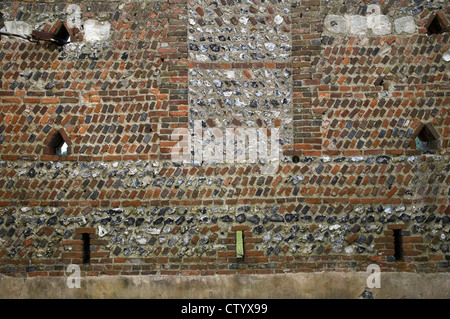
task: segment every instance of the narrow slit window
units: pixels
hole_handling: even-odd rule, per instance
[[[403,242],[402,233],[400,229],[395,229],[394,231],[393,229],[394,235],[394,256],[396,261],[402,261],[403,259]]]
[[[241,231],[236,231],[236,257],[238,261],[242,261],[244,257],[244,249],[243,236],[243,232]]]
[[[83,264],[89,264],[90,262],[90,237],[89,233],[84,233],[82,234],[83,250]]]
[[[3,14],[4,13],[0,12],[0,29],[4,27],[4,21]]]

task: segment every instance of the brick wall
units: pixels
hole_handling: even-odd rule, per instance
[[[347,1],[343,4],[326,1],[167,1],[55,1],[8,1],[0,3],[5,32],[21,33],[23,37],[2,35],[0,41],[0,273],[9,276],[62,276],[68,264],[80,264],[84,275],[156,274],[187,275],[329,271],[363,271],[374,262],[384,271],[447,272],[450,258],[448,239],[450,228],[449,208],[448,113],[449,100],[448,69],[450,8],[441,2],[420,4],[416,1]],[[273,172],[267,175],[267,163],[256,161],[244,163],[182,163],[172,160],[173,133],[184,129],[194,136],[197,121],[208,141],[215,141],[219,129],[266,129],[279,131],[280,161]],[[63,46],[30,37],[31,30],[54,33],[64,24],[71,42]],[[243,231],[244,258],[236,257],[236,231]],[[51,152],[63,139],[69,146],[67,154],[57,155]]]

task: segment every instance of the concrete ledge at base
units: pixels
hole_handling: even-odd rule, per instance
[[[450,273],[423,274],[409,273],[381,273],[381,288],[367,288],[366,280],[369,274],[362,272],[345,273],[339,272],[323,272],[319,273],[307,273],[264,275],[228,275],[206,276],[115,276],[81,277],[81,288],[67,288],[67,277],[34,277],[30,278],[0,277],[0,299],[18,298],[22,299],[45,298],[69,298],[82,299],[87,298],[100,299],[104,298],[115,299],[141,298],[152,299],[201,299],[205,298],[224,299],[296,299],[321,298],[358,299],[364,291],[370,291],[374,299],[381,298],[398,299],[402,298],[417,299],[450,299]]]

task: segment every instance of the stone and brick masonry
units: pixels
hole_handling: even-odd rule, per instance
[[[83,275],[165,275],[262,274],[325,271],[365,271],[369,264],[378,264],[382,271],[449,272],[450,205],[449,118],[449,1],[398,0],[300,1],[289,0],[47,1],[1,1],[0,80],[0,276],[63,276],[68,264],[80,264]],[[196,120],[202,121],[203,134],[212,139],[213,128],[258,128],[279,129],[280,164],[272,174],[262,174],[265,162],[183,164],[171,161],[172,133],[176,128],[192,128]],[[236,258],[236,231],[242,231],[244,258]],[[64,141],[68,146],[67,154],[54,152]],[[48,35],[58,36],[58,42],[50,41]]]

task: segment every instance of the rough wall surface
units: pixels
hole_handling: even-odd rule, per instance
[[[327,271],[365,271],[369,264],[378,264],[382,271],[449,272],[449,185],[449,32],[450,6],[444,1],[269,1],[255,0],[185,1],[28,1],[1,1],[2,30],[19,36],[0,35],[0,276],[64,276],[68,264],[80,264],[83,275],[179,275],[258,274]],[[172,160],[171,150],[177,143],[172,134],[178,129],[190,129],[192,134],[201,134],[206,144],[219,140],[218,129],[267,129],[279,132],[280,162],[269,175],[264,161],[183,163]],[[71,42],[62,46],[30,36],[35,31],[56,33],[64,24]],[[50,152],[57,134],[68,144],[68,154],[56,155]],[[243,231],[244,258],[236,258],[236,232]],[[199,120],[202,132],[194,131]],[[249,153],[248,147],[236,152]]]
[[[448,273],[419,274],[406,272],[398,273],[381,273],[381,287],[370,289],[366,287],[367,273],[355,272],[318,272],[308,273],[296,273],[259,275],[244,274],[230,275],[196,276],[112,276],[108,275],[84,277],[81,281],[80,288],[67,288],[66,278],[60,277],[4,277],[0,282],[0,299],[59,299],[63,298],[114,299],[196,299],[200,300],[211,299],[334,299],[411,299],[415,298],[428,299],[448,299],[450,292]],[[171,307],[169,311],[178,312],[181,310]]]

